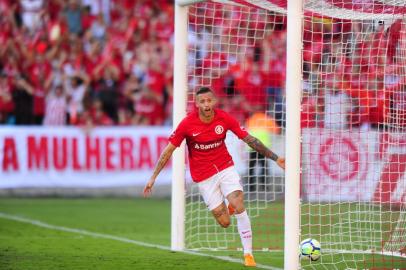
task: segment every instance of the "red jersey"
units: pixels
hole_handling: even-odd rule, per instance
[[[249,133],[242,127],[241,127],[237,120],[227,113],[218,109],[214,109],[215,115],[213,119],[210,123],[205,123],[200,120],[199,115],[197,111],[190,114],[182,120],[176,129],[169,138],[169,142],[178,147],[179,147],[183,140],[186,139],[188,150],[191,175],[195,182],[200,182],[229,167],[234,165],[232,158],[227,149],[225,143],[226,134],[229,129],[239,138],[243,140]]]

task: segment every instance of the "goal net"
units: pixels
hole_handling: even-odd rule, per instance
[[[194,92],[202,86],[210,86],[218,97],[219,107],[230,113],[255,136],[259,137],[276,152],[283,156],[284,141],[281,132],[284,126],[283,107],[283,95],[282,91],[284,67],[283,59],[286,52],[284,36],[284,15],[274,14],[266,10],[240,5],[231,5],[208,2],[189,7],[189,64],[188,68],[189,80],[189,111],[194,109]],[[283,204],[281,200],[283,196],[283,171],[267,160],[257,155],[229,132],[226,143],[241,176],[245,192],[245,204],[251,219],[254,235],[254,249],[278,250],[283,247]],[[186,222],[185,227],[186,247],[193,249],[237,249],[241,247],[240,239],[234,217],[230,227],[226,229],[220,227],[207,209],[199,194],[198,187],[192,184],[188,188],[186,208]],[[277,30],[278,40],[271,41],[270,34]],[[268,101],[268,91],[272,93],[273,101]],[[278,66],[271,70],[271,60]],[[276,76],[268,76],[271,71]],[[268,58],[264,62],[263,57]]]
[[[301,159],[301,239],[312,237],[322,242],[322,256],[318,262],[301,261],[303,269],[402,269],[406,263],[406,22],[406,0],[367,1],[337,0],[305,0],[303,22],[302,89],[296,89],[302,100],[300,124],[302,136]],[[204,1],[188,7],[188,111],[194,110],[194,91],[203,86],[210,86],[219,98],[219,106],[233,115],[255,136],[280,155],[285,155],[285,111],[286,45],[287,21],[285,0],[245,0],[225,1]],[[229,133],[227,144],[242,179],[245,195],[245,203],[252,223],[254,249],[270,256],[281,257],[284,249],[284,172],[271,161],[266,161]],[[189,180],[186,185],[185,244],[186,249],[211,250],[239,250],[241,246],[234,218],[229,228],[224,229],[219,226],[206,208],[196,186]]]

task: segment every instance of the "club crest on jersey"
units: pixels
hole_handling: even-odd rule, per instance
[[[215,133],[217,134],[221,134],[225,131],[224,130],[223,126],[219,125],[218,124],[215,128]]]

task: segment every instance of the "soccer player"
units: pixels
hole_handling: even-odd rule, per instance
[[[189,156],[191,176],[198,185],[199,190],[208,208],[221,226],[227,228],[230,224],[230,215],[235,214],[238,228],[244,252],[244,265],[249,266],[256,266],[252,251],[252,233],[250,220],[244,205],[243,189],[239,175],[234,167],[233,161],[225,145],[226,132],[230,130],[257,152],[266,157],[271,159],[284,169],[285,165],[285,159],[278,156],[256,138],[252,136],[229,114],[215,107],[216,103],[216,98],[211,88],[203,87],[196,92],[196,106],[198,110],[185,117],[180,123],[169,139],[169,143],[163,151],[154,169],[153,174],[147,183],[143,191],[145,197],[149,196],[158,175],[169,159],[176,148],[186,139]],[[225,197],[230,205],[225,205]]]

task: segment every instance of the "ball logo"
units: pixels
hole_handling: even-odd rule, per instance
[[[217,125],[215,128],[215,133],[218,134],[222,134],[224,132],[224,128],[220,125]]]

